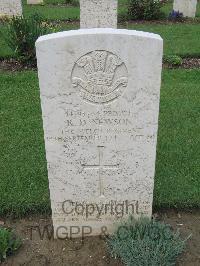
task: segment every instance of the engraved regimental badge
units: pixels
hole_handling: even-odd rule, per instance
[[[97,50],[89,53],[83,56],[76,62],[72,71],[72,84],[74,87],[79,89],[81,98],[87,101],[98,104],[109,103],[123,94],[123,92],[127,86],[128,80],[128,76],[127,69],[124,62],[116,55],[107,51]]]

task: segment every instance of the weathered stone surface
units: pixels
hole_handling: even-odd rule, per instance
[[[27,4],[33,5],[42,4],[43,4],[43,0],[27,0]]]
[[[21,16],[22,14],[22,9],[21,0],[0,0],[0,17],[3,16]]]
[[[174,0],[174,3],[173,8],[175,11],[179,11],[179,12],[183,13],[184,17],[195,17],[196,12],[197,0]]]
[[[117,28],[117,0],[80,0],[80,27],[83,28]]]
[[[162,58],[162,40],[159,35],[134,31],[110,29],[88,29],[84,30],[71,31],[48,35],[39,38],[36,44],[44,131],[49,182],[53,220],[56,237],[70,231],[71,226],[78,226],[79,236],[86,225],[90,226],[92,235],[99,235],[104,225],[110,233],[114,227],[113,223],[131,214],[137,217],[143,215],[151,217],[152,207],[156,150]]]

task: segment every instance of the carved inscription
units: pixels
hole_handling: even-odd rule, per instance
[[[107,51],[97,50],[89,53],[83,56],[76,62],[72,71],[72,84],[74,87],[79,89],[81,98],[89,102],[98,104],[109,103],[123,94],[123,92],[127,86],[128,80],[128,76],[127,69],[124,62],[116,55]]]

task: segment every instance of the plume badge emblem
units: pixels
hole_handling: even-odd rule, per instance
[[[82,98],[90,102],[98,103],[99,104],[109,102],[119,97],[127,86],[128,81],[128,77],[127,70],[125,65],[119,57],[110,52],[106,51],[101,51],[97,50],[89,53],[83,56],[76,62],[74,67],[72,71],[72,85],[80,90],[80,94]]]

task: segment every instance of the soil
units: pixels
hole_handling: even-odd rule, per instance
[[[187,69],[200,68],[200,58],[186,58],[182,59],[182,64],[180,65],[173,65],[166,63],[162,64],[164,65],[164,68],[176,69],[177,68]]]
[[[21,61],[14,59],[0,59],[0,70],[15,72],[15,71],[32,70],[36,70],[36,66],[30,64],[24,63],[21,62]]]
[[[0,58],[0,70],[15,72],[15,71],[32,70],[37,70],[36,66],[20,62],[19,60],[13,59],[7,59],[1,60]],[[167,63],[165,63],[163,64],[164,68],[171,68],[169,69],[182,68],[187,69],[200,68],[200,58],[185,58],[184,60],[183,58],[183,63],[181,65],[177,66],[171,65]]]
[[[10,219],[1,220],[1,224],[7,227],[13,228],[17,235],[23,239],[23,243],[18,252],[10,257],[2,263],[2,266],[15,266],[22,265],[37,266],[41,265],[72,266],[76,265],[81,266],[108,266],[106,265],[115,266],[123,266],[119,259],[111,258],[107,251],[105,239],[101,236],[97,237],[90,237],[83,240],[79,239],[73,240],[53,240],[53,238],[49,239],[46,233],[43,238],[39,234],[38,225],[41,230],[47,225],[49,229],[52,226],[50,218],[40,217],[31,217],[17,220]],[[180,229],[180,231],[183,239],[192,234],[191,238],[187,242],[187,246],[185,251],[178,260],[177,266],[200,266],[200,210],[193,210],[190,212],[184,212],[182,211],[178,212],[173,210],[160,212],[153,215],[160,220],[171,225],[174,230]],[[36,229],[32,230],[32,237],[31,234],[31,227]]]
[[[186,68],[200,68],[200,58],[191,58],[189,59],[185,58],[184,60],[183,58],[183,62],[181,66],[181,67]]]

